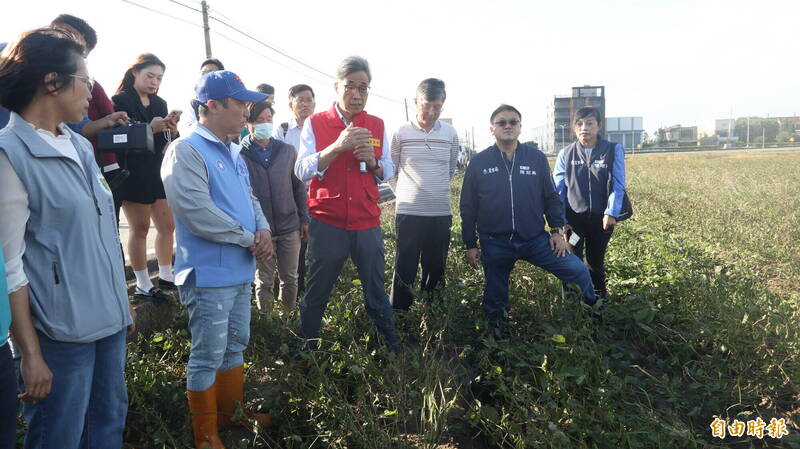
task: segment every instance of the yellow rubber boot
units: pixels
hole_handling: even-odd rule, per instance
[[[238,426],[249,427],[250,423],[247,420],[254,420],[260,427],[265,428],[271,427],[272,423],[270,415],[265,413],[256,413],[245,410],[245,415],[246,419],[234,420],[234,416],[237,402],[244,406],[244,381],[243,364],[229,370],[221,371],[217,371],[216,378],[216,394],[219,416],[218,423],[219,427]]]
[[[217,418],[218,418],[216,385],[212,385],[208,390],[199,391],[187,390],[188,398],[196,449],[226,449],[219,437]]]

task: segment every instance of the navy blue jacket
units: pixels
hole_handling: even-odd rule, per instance
[[[494,145],[476,154],[470,161],[465,174],[460,201],[460,209],[462,224],[462,237],[467,249],[477,247],[476,224],[478,234],[516,235],[523,240],[530,240],[544,231],[544,215],[551,228],[562,227],[565,223],[563,208],[550,175],[550,167],[544,154],[538,150],[522,144],[518,144],[511,167],[498,147]]]
[[[556,160],[553,177],[556,188],[564,205],[577,213],[589,212],[595,214],[603,214],[617,217],[621,210],[622,202],[625,191],[625,175],[624,152],[622,145],[599,139],[591,153],[591,159],[587,160],[585,150],[578,140],[560,151]],[[612,150],[615,153],[613,167],[608,167],[609,154]],[[607,191],[609,178],[611,176],[611,192]]]

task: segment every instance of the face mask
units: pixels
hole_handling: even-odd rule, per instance
[[[268,140],[271,136],[272,132],[272,123],[262,123],[253,125],[253,135],[257,140],[262,141]]]

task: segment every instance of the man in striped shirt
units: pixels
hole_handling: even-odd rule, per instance
[[[432,293],[443,278],[449,245],[452,216],[450,201],[450,183],[455,173],[459,149],[458,135],[450,124],[438,120],[446,97],[445,84],[440,79],[430,78],[421,82],[417,88],[415,101],[417,112],[415,119],[400,127],[393,137],[391,144],[391,157],[397,169],[396,200],[396,221],[397,243],[391,300],[394,310],[409,310],[414,298],[411,288],[415,283],[418,267],[421,261],[422,273],[419,291]]]

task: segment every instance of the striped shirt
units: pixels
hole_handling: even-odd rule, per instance
[[[414,120],[400,127],[393,137],[391,144],[391,157],[396,167],[397,181],[395,192],[396,198],[396,213],[420,216],[447,216],[452,215],[450,200],[450,182],[454,176],[459,152],[459,144],[457,132],[450,124],[438,121],[430,132],[425,131]]]

